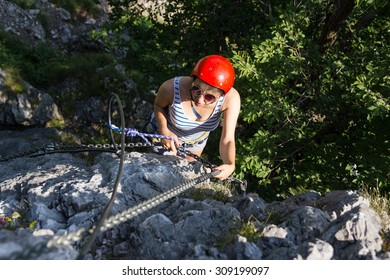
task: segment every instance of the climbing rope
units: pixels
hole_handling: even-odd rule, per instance
[[[148,139],[148,138],[161,139],[167,139],[175,142],[175,139],[171,137],[157,134],[143,133],[139,132],[137,129],[133,128],[127,128],[121,129],[116,126],[111,124],[111,125],[107,126],[113,131],[117,131],[122,134],[122,130],[126,136],[134,137],[138,136],[142,138],[149,146],[154,146]],[[187,157],[187,153],[186,152],[182,150],[178,150],[178,154],[183,157],[185,158]]]

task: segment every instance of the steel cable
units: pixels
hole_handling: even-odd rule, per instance
[[[118,187],[122,174],[124,161],[125,149],[125,134],[123,133],[121,135],[121,144],[120,157],[118,169],[116,179],[114,184],[113,191],[111,197],[104,210],[100,219],[96,224],[94,229],[91,235],[85,245],[80,251],[77,259],[83,259],[92,246],[93,242],[95,242],[97,236],[100,232],[103,225],[105,223],[114,202],[117,193]],[[125,122],[123,109],[122,104],[118,95],[112,94],[109,104],[109,120],[111,117],[111,108],[115,99],[119,108],[121,125],[122,132],[125,128]],[[116,149],[117,146],[115,142],[114,143]],[[112,139],[114,141],[113,136]]]
[[[203,182],[219,174],[221,170],[216,170],[209,173],[204,174],[196,178],[187,181],[163,193],[132,207],[127,210],[117,214],[103,221],[104,222],[100,225],[100,230],[101,232],[109,230],[122,223],[126,222],[135,217],[180,194],[188,190],[194,186]],[[93,232],[98,225],[96,225],[90,228],[81,228],[77,231],[63,235],[59,235],[52,238],[47,244],[48,248],[53,247],[57,245],[69,245],[75,242],[79,241],[83,238],[89,233]]]

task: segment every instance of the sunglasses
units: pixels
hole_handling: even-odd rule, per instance
[[[202,89],[195,85],[191,87],[191,93],[198,96],[203,95],[204,100],[208,103],[214,103],[216,101],[217,97],[211,94],[205,93],[204,93]]]

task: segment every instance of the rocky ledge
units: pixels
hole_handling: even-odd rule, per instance
[[[257,193],[240,193],[233,187],[224,187],[212,180],[208,179],[171,198],[155,203],[151,209],[129,219],[120,219],[114,222],[112,227],[100,232],[82,257],[88,259],[259,259],[271,260],[308,259],[326,260],[363,259],[390,259],[390,253],[382,251],[381,219],[365,199],[357,193],[349,190],[334,191],[324,195],[314,191],[290,197],[283,201],[267,203]],[[82,153],[59,153],[30,157],[23,156],[7,160],[10,155],[32,150],[54,142],[59,137],[60,131],[40,128],[21,131],[0,130],[0,235],[0,259],[74,259],[80,256],[80,251],[85,250],[88,238],[75,238],[68,244],[58,244],[52,241],[79,232],[96,224],[112,194],[119,168],[120,159],[115,153],[98,153],[93,156]],[[177,157],[159,155],[151,152],[134,150],[126,152],[116,197],[109,217],[114,217],[191,180],[202,176],[210,171],[199,163],[194,164]]]

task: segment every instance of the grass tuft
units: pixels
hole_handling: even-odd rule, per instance
[[[370,206],[373,210],[377,212],[380,217],[382,224],[382,234],[383,244],[382,249],[386,252],[390,251],[390,200],[388,196],[381,193],[378,187],[370,188],[366,186],[362,188],[362,195],[369,200]]]

